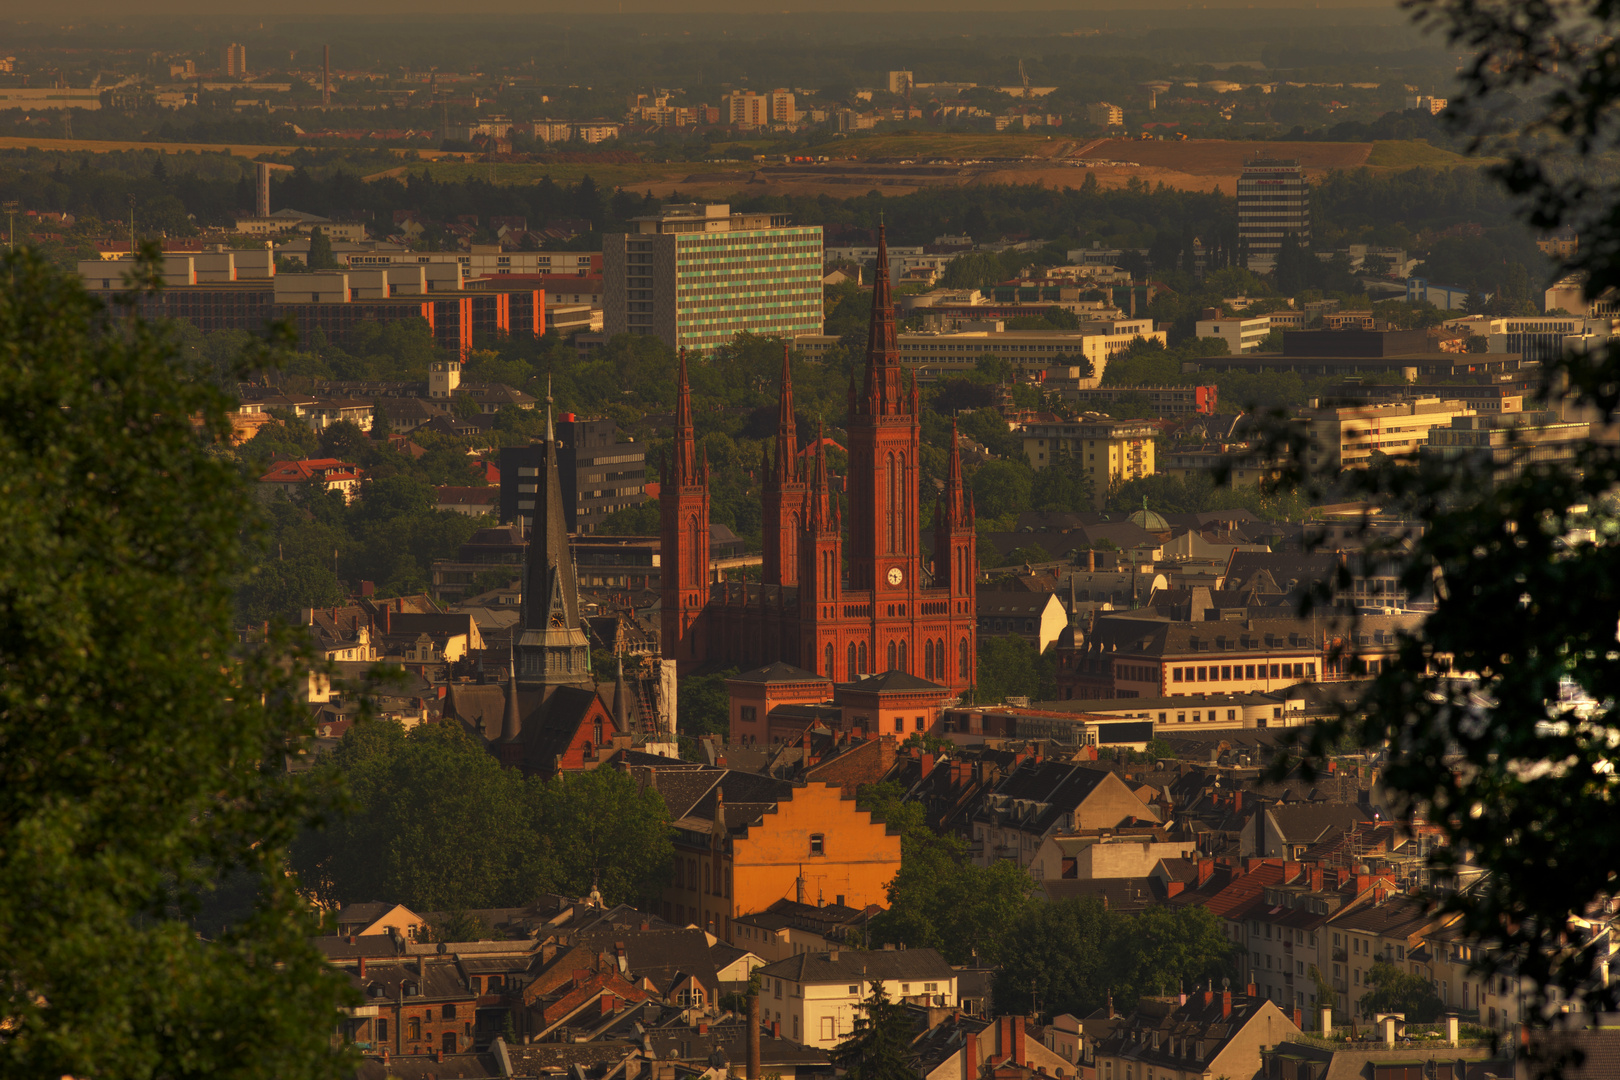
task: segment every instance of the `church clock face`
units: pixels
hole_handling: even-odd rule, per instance
[[[904,579],[904,574],[901,568],[897,567],[892,567],[887,574],[887,581],[890,586],[899,586]]]

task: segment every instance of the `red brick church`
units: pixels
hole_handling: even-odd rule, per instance
[[[972,501],[966,493],[954,430],[946,482],[935,503],[933,561],[925,562],[920,551],[919,483],[920,415],[915,377],[903,372],[899,355],[885,241],[881,231],[864,380],[859,388],[851,376],[848,429],[848,534],[819,438],[813,465],[799,458],[788,356],[784,354],[774,461],[766,452],[762,582],[710,582],[708,463],[696,446],[685,353],[681,354],[673,461],[665,461],[660,495],[662,548],[662,650],[683,672],[706,666],[757,667],[779,661],[842,683],[875,673],[902,671],[960,692],[974,681],[976,547]]]

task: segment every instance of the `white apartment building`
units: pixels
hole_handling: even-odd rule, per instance
[[[1199,338],[1213,338],[1225,341],[1229,351],[1232,355],[1255,350],[1271,331],[1271,318],[1267,315],[1246,318],[1242,317],[1227,317],[1197,320],[1195,335]]]
[[[957,974],[935,949],[887,949],[879,951],[845,950],[802,953],[759,968],[761,1020],[766,1023],[779,1023],[782,1035],[808,1047],[831,1049],[852,1031],[860,1003],[869,995],[872,982],[880,982],[891,1001],[902,1001],[948,1008],[958,1004]]]

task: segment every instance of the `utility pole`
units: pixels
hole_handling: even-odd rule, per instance
[[[129,193],[127,197],[130,213],[130,251],[132,258],[136,255],[135,220],[135,210],[136,198],[134,193]]]
[[[8,215],[8,250],[15,252],[14,220],[19,204],[15,199],[4,202],[4,207]]]

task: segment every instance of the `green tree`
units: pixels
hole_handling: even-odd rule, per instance
[[[680,733],[685,735],[724,734],[729,731],[729,706],[724,680],[737,674],[736,668],[721,672],[698,676],[689,676],[679,680],[677,692],[677,714]]]
[[[228,438],[230,401],[202,370],[189,368],[164,328],[105,312],[73,275],[54,271],[26,250],[6,255],[0,301],[0,588],[6,610],[0,694],[0,944],[7,960],[0,1000],[8,1031],[0,1046],[0,1072],[13,1076],[327,1077],[353,1068],[329,1038],[349,994],[308,941],[315,927],[283,866],[286,846],[309,814],[317,788],[280,765],[312,734],[275,648],[238,657],[232,627],[232,595],[255,505],[246,480],[232,461],[206,444]],[[219,882],[246,878],[253,903],[208,941],[195,935],[190,921]],[[158,252],[151,247],[138,271],[150,279]]]
[[[659,505],[655,500],[649,500],[621,509],[606,516],[598,526],[598,532],[611,535],[658,536],[661,528]]]
[[[1403,1014],[1409,1023],[1431,1023],[1438,1019],[1446,1009],[1432,983],[1427,978],[1410,973],[1391,963],[1376,963],[1367,971],[1366,980],[1373,988],[1359,999],[1357,1004],[1362,1014],[1369,1017],[1379,1013],[1399,1012]]]
[[[334,256],[331,241],[318,225],[311,230],[307,260],[308,270],[315,271],[340,269],[340,265]]]
[[[1085,512],[1094,509],[1093,480],[1077,452],[1073,455],[1055,457],[1043,468],[1036,470],[1032,478],[1030,496],[1032,509],[1043,512]]]
[[[989,461],[975,470],[969,480],[979,518],[1005,519],[1029,508],[1034,475],[1029,466],[1021,461]]]
[[[1023,696],[1035,700],[1053,700],[1056,696],[1054,659],[1037,652],[1036,646],[1023,638],[1011,634],[980,637],[977,654],[975,700],[982,703],[998,703],[1010,696]]]
[[[922,820],[921,808],[904,803],[884,810],[885,817],[902,830],[902,867],[886,890],[890,906],[870,924],[873,943],[903,943],[910,947],[937,948],[951,963],[967,963],[976,958],[993,962],[1000,954],[1004,931],[1028,908],[1031,883],[1027,874],[1014,863],[1000,859],[988,868],[974,866],[968,859],[965,843],[957,837],[936,835]]]
[[[1179,985],[1199,985],[1230,973],[1231,946],[1214,914],[1202,907],[1154,907],[1134,916],[1112,912],[1093,898],[1059,900],[1030,907],[1005,933],[996,986],[997,1008],[1011,1011],[1028,1002],[1032,986],[1050,1013],[1071,1012],[1081,1016],[1101,1006],[1111,992],[1117,1009],[1128,1012],[1140,996],[1172,993]]]
[[[913,1031],[904,1008],[888,999],[881,980],[872,980],[869,994],[857,1008],[861,1015],[854,1020],[851,1033],[832,1050],[830,1058],[842,1075],[854,1080],[915,1080],[916,1073],[911,1046]]]
[[[517,770],[506,768],[456,724],[421,725],[407,734],[397,722],[378,720],[351,729],[318,771],[347,786],[352,800],[351,812],[320,830],[306,833],[293,848],[292,864],[304,886],[323,904],[340,904],[384,899],[424,911],[521,905],[552,887],[554,879],[542,854],[536,792]]]
[[[275,618],[291,621],[300,608],[330,607],[343,601],[344,591],[334,575],[329,562],[308,558],[286,560],[273,558],[263,562],[247,574],[239,589],[237,597],[240,617],[251,625]]]
[[[570,895],[586,896],[595,886],[607,904],[628,903],[647,905],[655,903],[670,875],[673,853],[667,808],[656,790],[641,788],[628,773],[610,767],[563,775],[541,787],[540,818],[547,862],[553,886]]]

